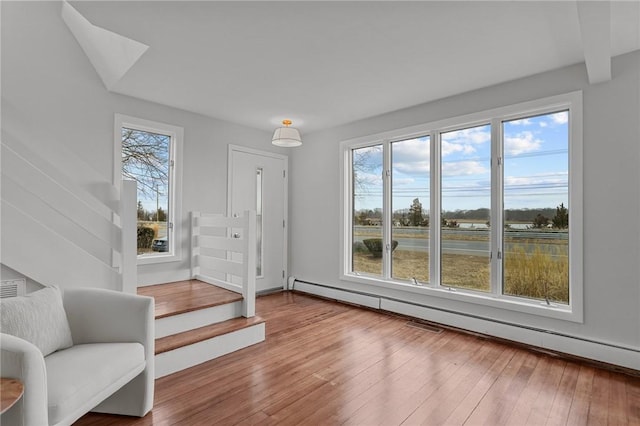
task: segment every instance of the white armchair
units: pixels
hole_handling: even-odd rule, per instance
[[[85,288],[65,290],[63,296],[63,302],[73,342],[72,346],[44,356],[38,347],[20,338],[0,333],[0,371],[3,377],[17,378],[24,383],[24,395],[15,405],[0,417],[0,423],[8,425],[40,426],[57,425],[69,425],[90,411],[143,417],[153,407],[154,385],[154,302],[152,298],[106,290]]]

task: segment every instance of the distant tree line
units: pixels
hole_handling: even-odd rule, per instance
[[[505,209],[505,221],[510,222],[528,223],[533,228],[542,229],[550,226],[557,229],[567,229],[569,225],[568,209],[561,203],[557,208],[518,209]],[[428,211],[423,210],[422,203],[416,197],[409,208],[393,210],[392,219],[395,226],[429,226],[429,216]],[[483,222],[489,223],[487,219],[490,215],[490,210],[486,208],[467,210],[443,211],[441,215],[441,225],[453,228],[459,227],[459,220]],[[365,209],[354,212],[355,225],[380,225],[382,218],[382,209],[378,208],[372,210]]]
[[[156,211],[155,209],[150,211],[145,209],[141,202],[138,200],[137,211],[137,219],[140,221],[146,221],[167,222],[167,213],[160,206]]]

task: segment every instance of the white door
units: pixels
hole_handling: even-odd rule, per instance
[[[229,150],[228,215],[242,215],[245,210],[255,210],[257,222],[256,251],[256,288],[257,292],[281,288],[285,285],[286,268],[287,194],[287,170],[288,160],[286,156],[230,145]]]

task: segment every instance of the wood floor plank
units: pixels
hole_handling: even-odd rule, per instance
[[[488,391],[495,383],[510,363],[516,353],[515,348],[507,347],[489,369],[486,370],[482,376],[469,391],[465,397],[460,402],[456,408],[446,420],[445,423],[455,425],[464,424],[470,415],[484,397]]]
[[[77,422],[77,426],[272,425],[330,425],[347,424],[392,426],[401,424],[458,425],[498,425],[517,424],[580,425],[587,424],[640,425],[640,378],[607,371],[529,351],[523,348],[450,330],[438,334],[408,326],[406,319],[291,292],[284,292],[257,298],[256,311],[266,322],[267,341],[157,380],[154,410],[143,418],[89,413]],[[176,288],[166,288],[164,294],[171,294]]]
[[[593,392],[593,382],[595,370],[591,367],[585,366],[581,366],[579,370],[578,376],[571,404],[571,406],[567,420],[567,424],[586,424],[588,417],[591,397]]]
[[[625,412],[627,413],[629,424],[640,425],[640,380],[636,380],[636,378],[629,377],[625,377],[626,386],[625,387],[627,399],[627,404],[625,408]]]
[[[545,424],[549,426],[556,426],[566,424],[577,382],[578,375],[580,368],[577,364],[565,363],[565,365],[559,385],[550,408],[546,423]]]
[[[516,402],[509,418],[505,423],[510,424],[520,423],[528,425],[544,425],[549,415],[549,407],[552,403],[561,379],[564,366],[563,362],[545,355],[541,355],[535,369],[529,379],[525,388]]]
[[[466,423],[473,425],[478,424],[498,425],[502,424],[506,424],[506,420],[510,415],[519,396],[526,386],[526,384],[534,369],[537,362],[537,355],[523,351],[518,351],[509,363],[498,379],[489,389],[483,398],[467,419]]]
[[[612,425],[625,424],[629,424],[629,417],[626,408],[626,402],[628,398],[626,390],[626,378],[622,376],[612,374],[609,378],[609,401],[607,409],[607,424]]]
[[[504,359],[500,356],[505,352],[505,348],[490,344],[492,345],[484,345],[480,350],[476,350],[474,355],[457,373],[453,375],[440,390],[437,397],[433,396],[415,410],[411,417],[409,417],[406,423],[412,424],[412,418],[424,425],[435,424],[443,424],[451,422],[450,417],[465,398],[474,386],[494,364],[496,360],[501,360],[504,366]]]
[[[610,374],[606,371],[597,369],[594,371],[593,384],[589,407],[589,411],[587,420],[588,424],[597,425],[606,425],[607,423],[609,399],[609,393],[610,383],[609,378]]]

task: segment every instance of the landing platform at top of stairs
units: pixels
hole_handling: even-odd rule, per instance
[[[188,312],[235,302],[243,300],[242,295],[234,292],[211,285],[198,280],[187,280],[170,283],[140,287],[136,290],[139,295],[150,296],[155,299],[155,319],[163,318]]]

